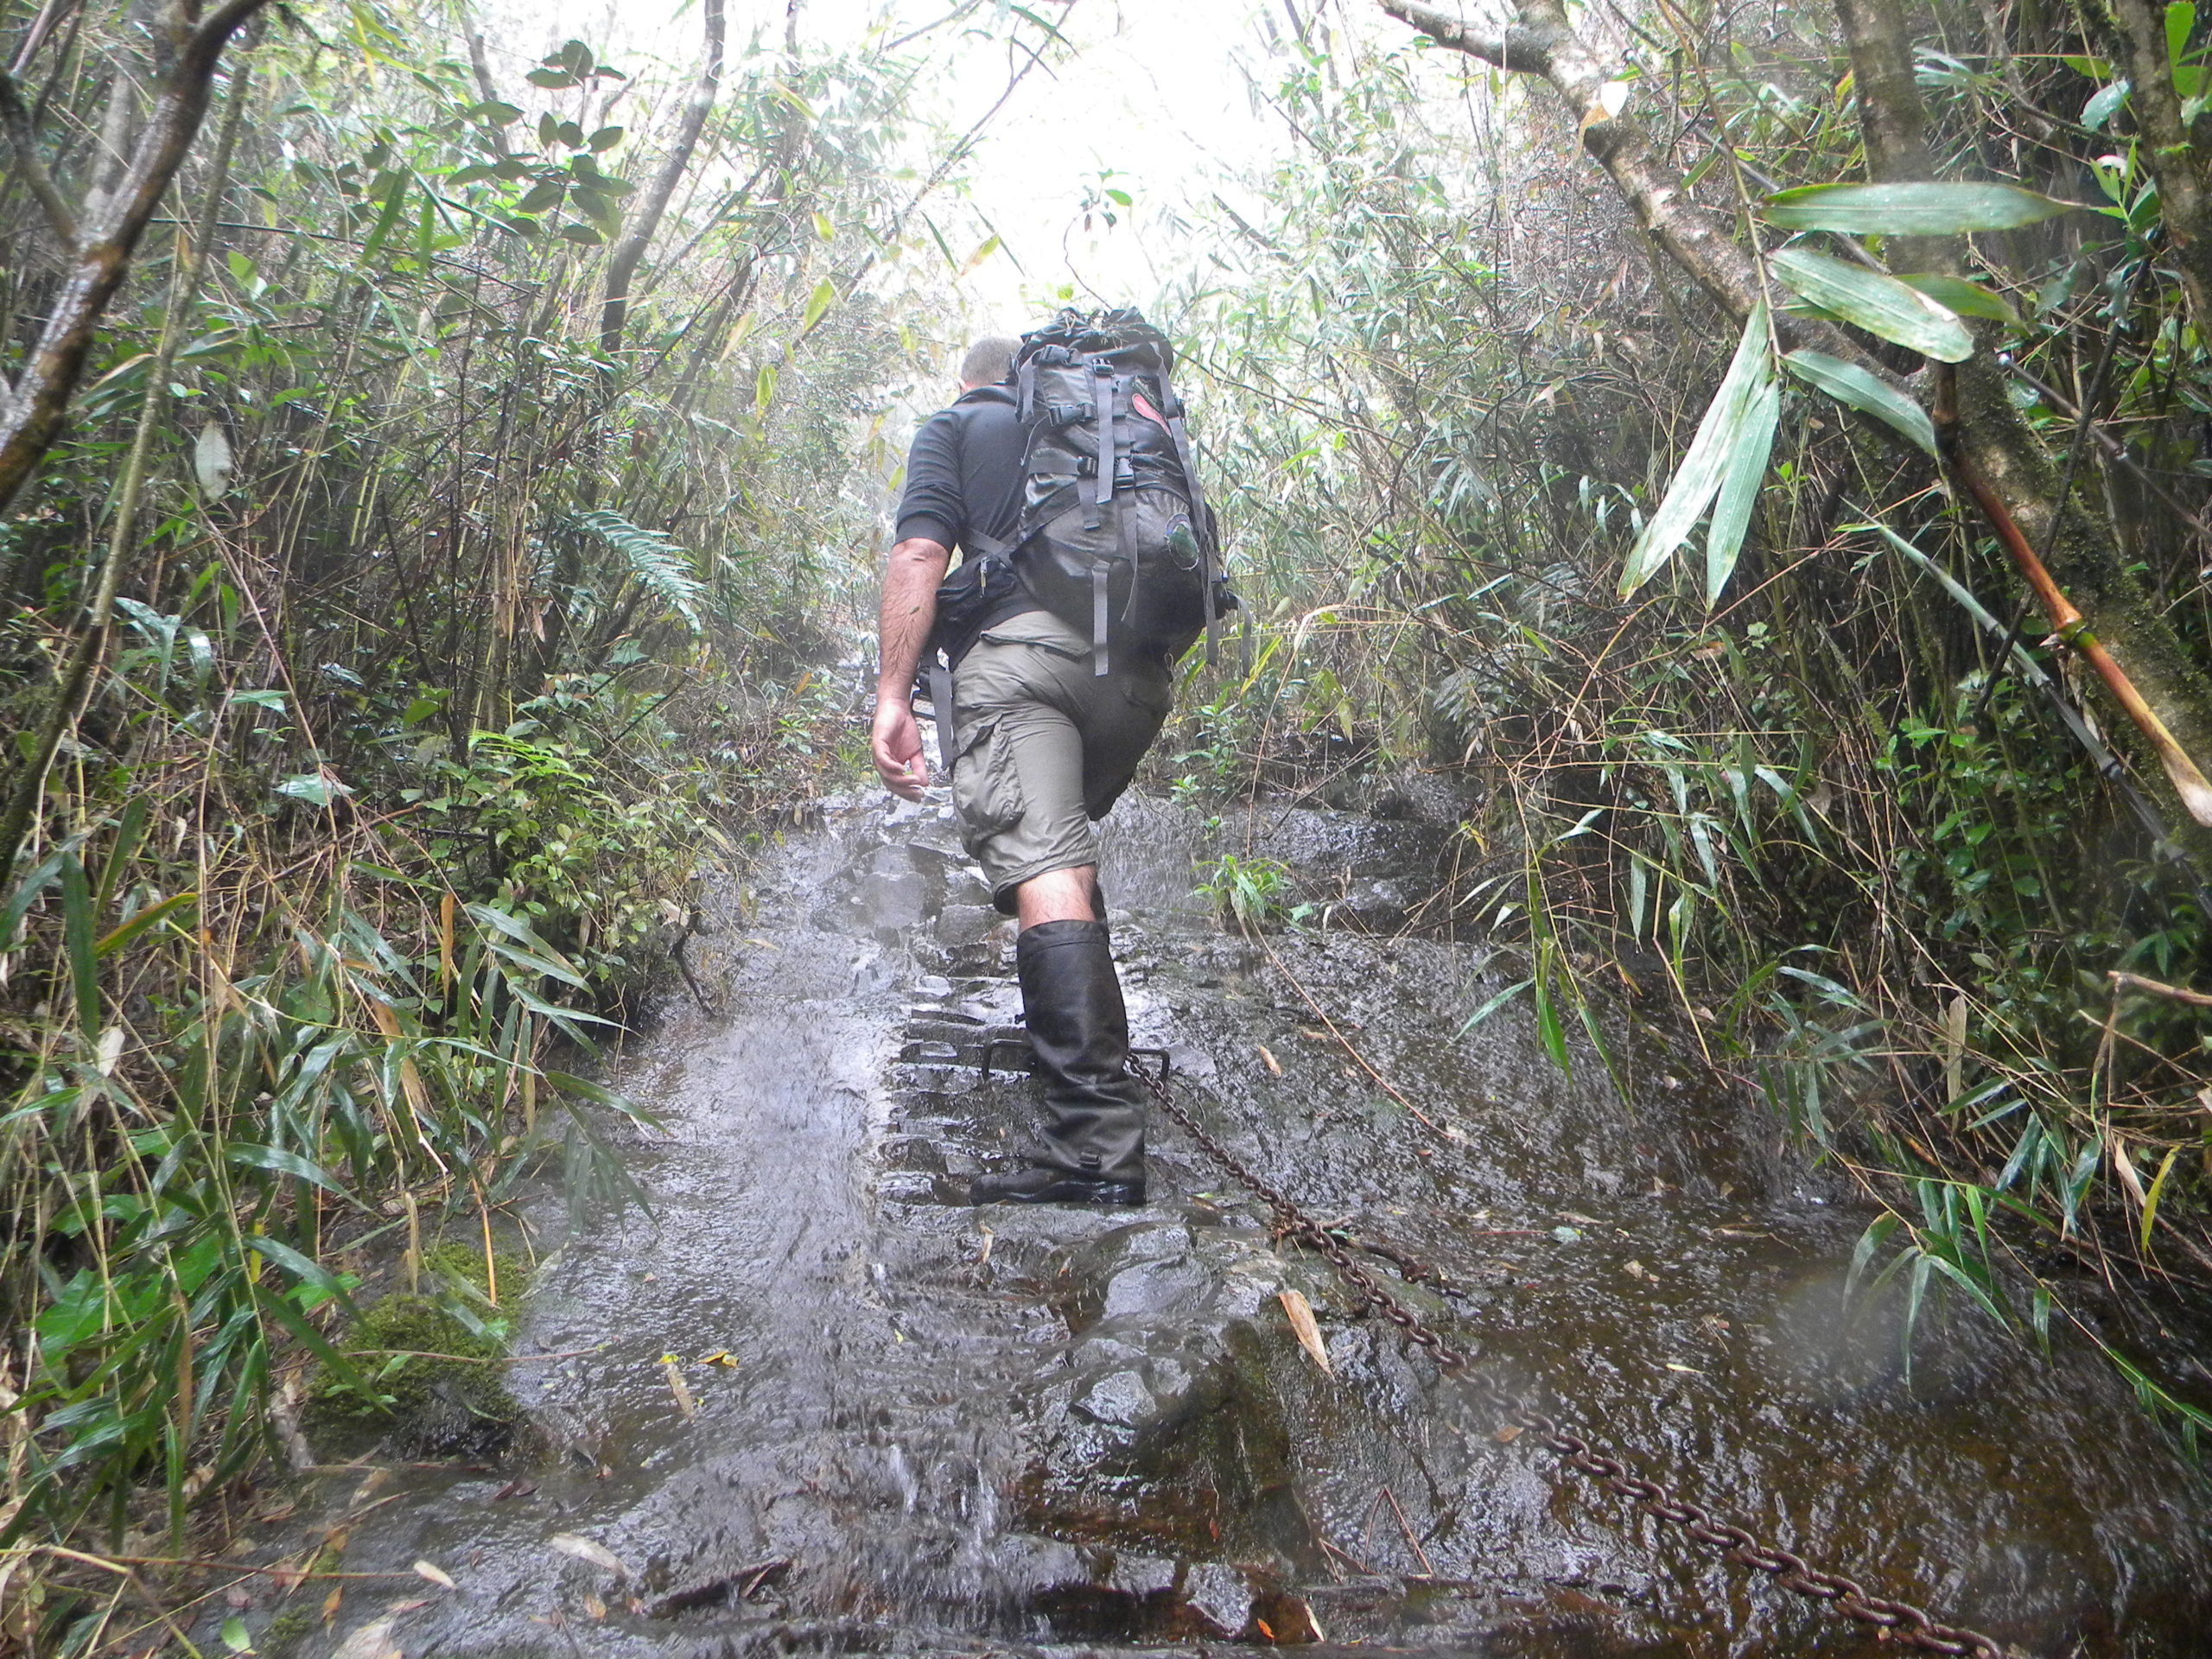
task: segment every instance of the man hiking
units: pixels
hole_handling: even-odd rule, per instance
[[[962,363],[957,400],[925,423],[913,441],[881,601],[879,680],[871,750],[880,777],[894,795],[918,801],[931,779],[912,707],[918,669],[930,671],[930,700],[963,842],[982,866],[998,909],[1018,918],[1017,964],[1026,1025],[1044,1081],[1046,1147],[1031,1166],[975,1178],[969,1201],[1139,1205],[1146,1192],[1142,1084],[1128,1071],[1127,1017],[1096,879],[1096,823],[1125,789],[1173,705],[1173,663],[1232,601],[1217,574],[1212,524],[1197,491],[1165,339],[1128,311],[1061,316],[1021,340],[982,339]],[[946,579],[952,549],[963,561]]]

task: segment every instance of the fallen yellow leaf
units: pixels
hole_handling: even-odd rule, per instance
[[[1325,1374],[1332,1374],[1332,1367],[1310,1304],[1301,1293],[1294,1289],[1286,1289],[1279,1294],[1279,1300],[1300,1344],[1313,1362]]]
[[[412,1565],[412,1570],[419,1576],[445,1590],[451,1591],[457,1589],[456,1582],[444,1571],[426,1559],[418,1559]]]
[[[682,1415],[689,1421],[696,1416],[696,1403],[683,1377],[678,1360],[671,1355],[664,1357],[662,1365],[669,1387]]]

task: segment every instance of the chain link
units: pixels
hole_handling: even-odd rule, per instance
[[[1599,1452],[1576,1431],[1505,1393],[1494,1379],[1473,1371],[1471,1356],[1452,1346],[1351,1256],[1346,1243],[1223,1146],[1167,1090],[1164,1077],[1137,1071],[1163,1110],[1233,1178],[1271,1210],[1282,1236],[1294,1237],[1325,1257],[1357,1296],[1429,1354],[1440,1369],[1459,1378],[1511,1426],[1535,1437],[1567,1466],[1680,1531],[1701,1548],[1769,1577],[1777,1586],[1872,1629],[1880,1638],[1928,1653],[2005,1659],[2005,1649],[1986,1634],[1940,1622],[1917,1606],[1872,1594],[1849,1577],[1819,1569],[1791,1552],[1764,1542],[1740,1526],[1714,1517],[1700,1504],[1680,1498],[1662,1483],[1635,1475],[1621,1462]],[[1402,1265],[1410,1275],[1441,1286],[1442,1278],[1392,1247],[1361,1246]]]

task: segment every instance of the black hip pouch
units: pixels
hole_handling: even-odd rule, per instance
[[[966,556],[936,589],[936,617],[930,644],[932,650],[943,652],[947,661],[956,664],[1020,588],[1020,581],[1003,550],[995,550],[976,556]]]

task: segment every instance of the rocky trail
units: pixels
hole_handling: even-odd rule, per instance
[[[525,1217],[538,1265],[518,1311],[510,1386],[528,1421],[501,1456],[439,1461],[391,1439],[348,1465],[322,1465],[260,1559],[334,1543],[322,1565],[369,1576],[260,1592],[246,1616],[265,1653],[351,1658],[1075,1651],[1240,1641],[1494,1656],[1789,1656],[1875,1652],[1866,1635],[1692,1548],[1555,1467],[1296,1249],[1171,1124],[1154,1126],[1152,1205],[1140,1211],[971,1210],[950,1202],[963,1176],[1024,1142],[1027,1085],[967,1062],[1018,1013],[1007,935],[937,810],[849,801],[772,855],[741,910],[691,960],[718,1012],[679,1007],[611,1078],[666,1127],[616,1137],[652,1214],[543,1189]],[[1447,812],[1376,819],[1281,809],[1221,827],[1166,803],[1130,801],[1111,823],[1104,875],[1138,1042],[1167,1051],[1182,1097],[1241,1156],[1326,1220],[1433,1263],[1452,1291],[1376,1272],[1483,1363],[1634,1466],[1816,1560],[2036,1654],[2173,1659],[2212,1653],[2212,1500],[2103,1361],[2061,1333],[2050,1362],[1966,1308],[1925,1308],[1907,1371],[1897,1296],[1845,1298],[1846,1270],[1871,1214],[1843,1179],[1785,1151],[1768,1110],[1644,1035],[1614,1040],[1621,1089],[1580,1039],[1563,1077],[1521,1001],[1455,1035],[1514,976],[1484,944],[1389,935],[1450,841]],[[1281,858],[1344,925],[1248,943],[1190,898],[1193,861],[1224,847]],[[1311,1303],[1328,1370],[1300,1346],[1283,1293]]]

